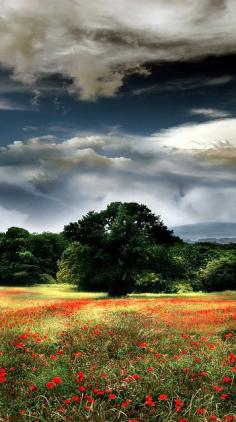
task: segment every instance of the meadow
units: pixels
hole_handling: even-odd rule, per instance
[[[1,333],[0,356],[0,421],[88,421],[92,422],[116,421],[139,422],[158,421],[171,422],[214,421],[230,422],[236,421],[235,392],[236,352],[235,342],[236,322],[236,293],[177,295],[133,295],[118,299],[108,299],[104,293],[80,293],[69,286],[52,285],[21,288],[0,287],[0,317]]]

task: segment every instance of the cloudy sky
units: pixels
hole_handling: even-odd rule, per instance
[[[236,171],[236,6],[235,0],[104,0],[0,0],[0,218],[2,231],[13,225],[36,231],[50,230],[59,232],[69,221],[74,221],[90,210],[100,210],[113,200],[144,202],[170,226],[214,222],[234,222],[236,215],[235,175]]]

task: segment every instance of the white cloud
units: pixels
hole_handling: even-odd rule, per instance
[[[190,111],[190,114],[202,116],[206,118],[219,119],[223,118],[230,117],[230,113],[221,110],[210,108],[195,108]]]
[[[155,213],[160,214],[168,225],[184,224],[215,220],[220,221],[234,221],[236,206],[235,183],[236,141],[235,137],[236,119],[221,119],[199,124],[192,124],[169,129],[147,137],[129,135],[118,133],[103,135],[79,135],[61,142],[57,138],[50,135],[31,138],[26,141],[16,141],[0,149],[0,194],[2,207],[18,211],[23,216],[27,215],[24,226],[32,230],[61,230],[64,224],[77,219],[90,210],[98,210],[104,208],[110,201],[135,201],[147,204]],[[14,214],[10,214],[11,225],[16,224]]]
[[[113,96],[122,85],[126,75],[135,72],[144,72],[143,64],[155,61],[178,61],[202,58],[208,55],[230,54],[236,52],[236,4],[234,0],[217,1],[213,0],[170,0],[118,0],[114,2],[107,0],[2,0],[0,8],[0,64],[13,70],[14,78],[26,84],[32,83],[42,76],[58,73],[73,80],[71,91],[79,93],[82,99],[94,99],[98,96]]]
[[[154,84],[154,85],[142,88],[135,89],[132,91],[132,95],[139,95],[148,94],[154,92],[185,91],[198,89],[204,87],[210,87],[220,85],[224,85],[231,82],[235,79],[232,75],[224,75],[220,77],[212,77],[210,78],[206,77],[196,78],[198,77],[192,78],[193,77],[181,79],[175,79],[162,84],[158,83]]]
[[[192,123],[168,129],[153,135],[150,141],[152,145],[156,145],[164,147],[180,149],[181,150],[205,150],[211,148],[228,146],[228,141],[235,149],[236,145],[236,118],[226,118],[206,122],[201,124],[197,123]]]
[[[21,104],[18,104],[14,102],[7,99],[0,98],[0,110],[7,111],[13,111],[17,110],[22,111],[27,110],[27,107]]]
[[[1,206],[0,207],[0,213],[1,227],[1,231],[3,232],[7,230],[8,228],[14,224],[14,226],[23,227],[27,224],[27,220],[28,216],[16,210],[9,210]]]

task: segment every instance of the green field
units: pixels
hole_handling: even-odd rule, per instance
[[[134,295],[118,299],[108,299],[105,293],[82,293],[67,284],[19,288],[0,287],[0,302],[1,343],[0,352],[0,421],[101,421],[128,421],[133,422],[160,421],[164,422],[217,421],[229,422],[236,420],[235,397],[235,373],[236,355],[235,338],[236,316],[236,294],[228,292],[219,294],[165,295],[150,294]]]

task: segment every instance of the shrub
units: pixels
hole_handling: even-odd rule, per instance
[[[202,285],[203,290],[209,292],[213,291],[236,290],[236,258],[231,256],[226,256],[218,259],[215,259],[209,262],[206,267],[201,269],[198,274],[199,279]]]

